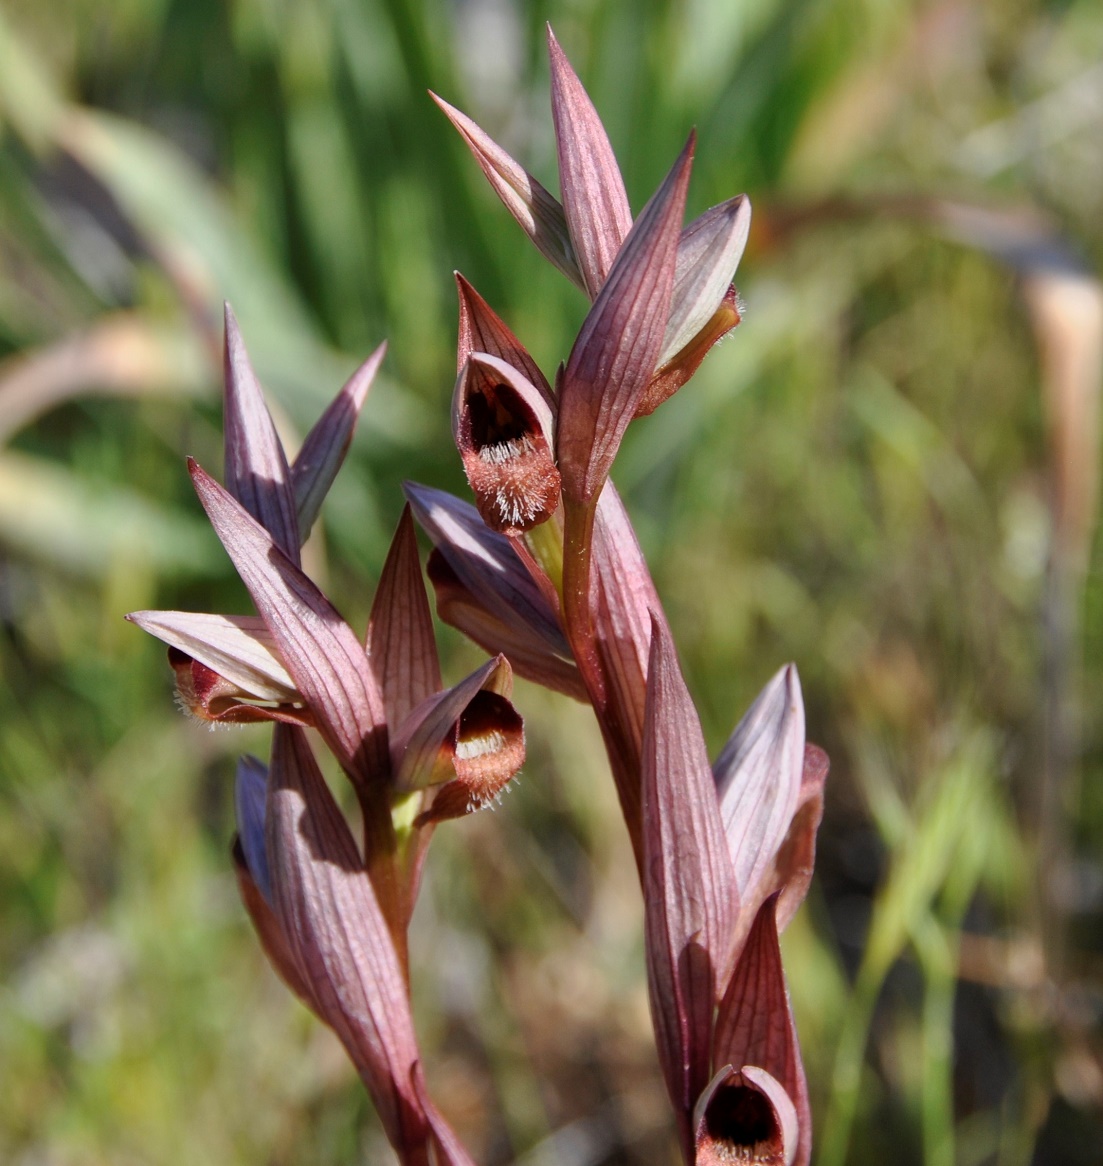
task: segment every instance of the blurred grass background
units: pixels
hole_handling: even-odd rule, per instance
[[[605,119],[638,211],[694,123],[701,133],[690,209],[748,191],[755,227],[738,279],[747,319],[683,393],[632,431],[616,470],[665,598],[713,750],[776,667],[795,659],[804,681],[810,734],[833,760],[816,884],[785,945],[816,1111],[819,1164],[1098,1164],[1103,1143],[1103,591],[1096,523],[1103,236],[1103,10],[1095,0],[452,0],[3,0],[0,27],[0,1160],[24,1166],[386,1162],[389,1153],[342,1053],[268,972],[237,902],[228,859],[233,758],[266,748],[264,730],[209,734],[175,712],[162,648],[121,621],[132,608],[246,609],[246,600],[190,493],[183,455],[219,469],[219,304],[229,298],[287,435],[301,434],[358,359],[389,337],[388,363],[327,509],[313,568],[347,616],[362,624],[407,476],[463,491],[446,416],[454,368],[454,267],[466,273],[550,371],[566,354],[586,304],[523,240],[425,91],[429,86],[471,114],[555,190],[542,22],[550,20]],[[521,684],[530,760],[506,807],[439,831],[413,939],[418,1017],[433,1090],[481,1162],[538,1164],[669,1163],[674,1151],[646,1013],[638,891],[597,736],[584,709]],[[457,677],[477,656],[445,629],[448,676]]]

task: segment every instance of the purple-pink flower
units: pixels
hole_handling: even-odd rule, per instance
[[[598,718],[637,860],[645,904],[648,980],[658,1050],[686,1161],[808,1163],[812,1147],[808,1096],[778,948],[778,933],[805,895],[811,873],[827,763],[821,751],[805,745],[803,709],[795,667],[777,673],[710,766],[698,716],[681,675],[668,624],[629,519],[608,475],[631,419],[653,410],[690,378],[713,343],[740,320],[731,279],[746,239],[750,205],[739,196],[682,226],[695,142],[692,136],[663,183],[634,221],[610,145],[594,107],[550,32],[553,111],[562,201],[557,200],[467,117],[437,97],[501,198],[542,253],[588,295],[593,305],[556,380],[555,392],[509,328],[461,276],[457,388],[453,403],[453,426],[476,508],[426,487],[406,486],[415,514],[436,545],[429,566],[440,614],[487,649],[504,651],[524,675],[577,697],[580,686]],[[469,415],[476,397],[493,404],[493,452],[485,459]]]

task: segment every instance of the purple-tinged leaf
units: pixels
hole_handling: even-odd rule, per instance
[[[270,535],[194,462],[189,463],[197,493],[213,525],[268,628],[296,686],[313,713],[319,731],[346,771],[358,782],[369,784],[385,780],[389,768],[384,704],[360,641],[317,587],[275,545]]]
[[[318,515],[323,501],[343,462],[352,439],[362,407],[386,351],[385,341],[352,375],[308,434],[291,467],[291,480],[296,507],[300,542],[305,542]]]
[[[781,890],[777,911],[779,933],[786,927],[805,897],[812,877],[815,857],[816,836],[823,813],[825,781],[829,770],[829,759],[823,750],[812,744],[806,744],[798,806],[789,827],[788,833],[776,856],[774,885]]]
[[[680,235],[670,310],[658,363],[663,365],[684,349],[711,320],[727,293],[745,246],[750,227],[751,207],[746,195],[740,195],[710,209],[686,226]]]
[[[427,571],[435,592],[437,612],[442,621],[454,627],[490,654],[506,656],[517,674],[536,683],[584,702],[588,700],[587,691],[567,648],[557,642],[553,645],[498,603],[488,606],[463,583],[439,549],[435,547],[428,560]],[[503,613],[512,617],[503,619]]]
[[[636,408],[636,418],[649,415],[678,390],[693,376],[712,347],[740,323],[742,319],[739,298],[732,284],[727,290],[716,312],[688,344],[657,370],[644,391]]]
[[[320,1010],[288,944],[271,904],[258,887],[248,866],[240,838],[235,839],[232,849],[232,855],[241,899],[255,929],[265,954],[275,971],[296,996],[321,1019]]]
[[[804,754],[804,713],[798,674],[793,664],[780,670],[758,696],[732,734],[713,767],[716,789],[733,865],[742,900],[749,901],[766,872],[770,870],[784,840],[798,803]]]
[[[408,503],[404,508],[384,565],[374,599],[368,627],[367,648],[370,664],[379,684],[390,725],[397,725],[417,706],[441,688],[441,675],[431,616],[421,569],[413,521]]]
[[[295,703],[303,700],[278,654],[274,641],[263,620],[256,616],[233,616],[205,613],[148,610],[129,613],[127,619],[172,647],[202,663],[236,687],[241,698],[282,703]]]
[[[642,755],[643,830],[643,881],[649,994],[660,1062],[687,1153],[693,1142],[691,1120],[694,1104],[708,1082],[712,1028],[718,974],[726,967],[738,896],[723,833],[699,720],[679,668],[675,650],[665,625],[657,619],[653,623]]]
[[[670,307],[677,248],[695,140],[692,134],[681,155],[630,231],[574,345],[561,381],[557,449],[564,494],[575,503],[590,503],[604,484],[624,433],[656,368]]]
[[[243,856],[252,879],[268,903],[272,904],[271,882],[265,846],[265,807],[267,796],[267,767],[254,756],[248,755],[239,759],[236,771],[234,793],[236,823]]]
[[[471,353],[458,375],[452,402],[452,432],[481,516],[489,528],[508,534],[520,534],[548,520],[558,506],[561,479],[553,457],[553,412],[540,390],[503,359],[484,353]]]
[[[409,482],[403,486],[417,519],[455,575],[480,606],[513,628],[517,637],[543,645],[547,654],[569,661],[571,653],[557,616],[518,558],[509,539],[487,527],[473,506],[443,491]]]
[[[746,1065],[739,1071],[729,1064],[718,1070],[699,1101],[694,1114],[695,1166],[730,1166],[734,1163],[756,1163],[762,1166],[794,1166],[797,1145],[800,1140],[798,1118],[793,1103],[780,1083],[758,1066]]]
[[[472,120],[435,94],[429,93],[462,136],[495,192],[541,253],[558,269],[581,288],[586,289],[573,249],[563,207],[540,183],[499,146]]]
[[[459,296],[459,323],[457,353],[457,373],[462,369],[469,356],[476,351],[500,358],[510,365],[539,390],[550,408],[555,408],[555,398],[548,381],[531,356],[514,334],[465,278],[456,271],[455,275]]]
[[[548,26],[547,35],[551,72],[552,104],[563,206],[575,256],[591,300],[596,299],[610,272],[622,244],[632,225],[632,217],[622,177],[607,136],[594,106]]]
[[[388,928],[349,828],[324,780],[302,731],[277,725],[269,778],[267,841],[276,914],[323,1018],[337,1033],[369,1089],[391,1144],[404,1155],[425,1144],[429,1134],[414,1082],[419,1056],[404,976]]]
[[[224,363],[225,385],[224,423],[226,490],[269,532],[276,543],[294,563],[298,565],[300,543],[294,495],[288,464],[231,308],[226,303]]]
[[[759,910],[720,1003],[716,1024],[713,1052],[714,1064],[756,1065],[778,1081],[794,1107],[802,1133],[799,1146],[794,1138],[786,1143],[788,1150],[806,1164],[811,1150],[811,1120],[807,1086],[785,981],[779,944],[776,911],[778,899],[775,894],[765,901]]]

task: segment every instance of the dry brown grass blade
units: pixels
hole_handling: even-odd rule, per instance
[[[73,398],[91,394],[130,397],[199,395],[208,383],[207,359],[191,334],[155,325],[138,313],[122,312],[106,316],[87,330],[64,338],[54,344],[11,358],[0,365],[0,443],[49,410]]]

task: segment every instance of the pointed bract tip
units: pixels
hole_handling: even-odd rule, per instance
[[[356,411],[362,407],[367,394],[384,359],[388,350],[388,342],[385,338],[369,356],[366,360],[361,363],[348,379],[346,386],[350,391]]]

